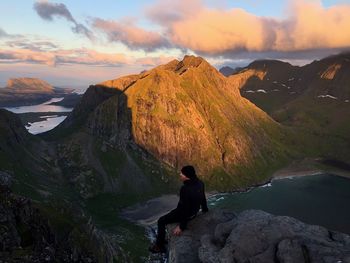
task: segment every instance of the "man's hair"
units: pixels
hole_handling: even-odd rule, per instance
[[[182,167],[181,172],[181,173],[190,179],[193,179],[197,177],[196,174],[194,167],[190,165],[189,165]]]

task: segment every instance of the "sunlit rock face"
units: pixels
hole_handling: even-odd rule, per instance
[[[202,58],[186,55],[182,61],[174,60],[167,64],[142,73],[104,82],[89,89],[81,102],[63,124],[74,123],[74,116],[78,119],[83,115],[87,116],[86,124],[91,134],[95,134],[112,144],[122,148],[131,143],[148,152],[158,160],[171,166],[177,168],[189,163],[195,165],[199,173],[204,175],[214,185],[229,186],[224,182],[233,181],[233,177],[247,176],[247,182],[253,182],[257,180],[254,169],[248,174],[242,171],[257,166],[262,168],[269,163],[273,163],[284,154],[280,148],[279,138],[282,134],[282,128],[266,114],[240,95],[238,85],[230,79],[226,78]],[[86,105],[91,105],[91,113],[87,112]],[[215,178],[210,177],[215,173]]]

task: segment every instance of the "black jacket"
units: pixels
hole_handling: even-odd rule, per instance
[[[180,216],[180,226],[181,230],[186,229],[187,223],[191,218],[195,216],[201,207],[203,212],[207,212],[208,210],[205,194],[204,183],[197,178],[193,178],[193,179],[185,181],[183,185],[180,190],[180,199],[176,209]]]

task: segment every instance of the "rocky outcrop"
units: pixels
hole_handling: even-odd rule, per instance
[[[308,225],[293,218],[284,216],[275,216],[262,211],[254,210],[248,210],[236,215],[227,211],[219,210],[215,210],[199,216],[190,222],[188,229],[179,237],[171,236],[169,246],[169,263],[188,262],[220,263],[237,262],[284,262],[288,263],[313,262],[350,262],[350,236],[345,234],[328,230],[324,227],[312,225]]]

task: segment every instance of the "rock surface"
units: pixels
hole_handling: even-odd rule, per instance
[[[189,223],[188,229],[179,237],[175,237],[171,235],[169,245],[169,263],[190,262],[221,263],[236,262],[345,262],[350,262],[350,236],[342,233],[330,231],[323,227],[312,225],[308,225],[293,218],[284,216],[275,216],[259,210],[248,210],[236,215],[229,211],[215,210],[204,215],[200,215]],[[170,231],[173,226],[169,226],[168,230]]]

